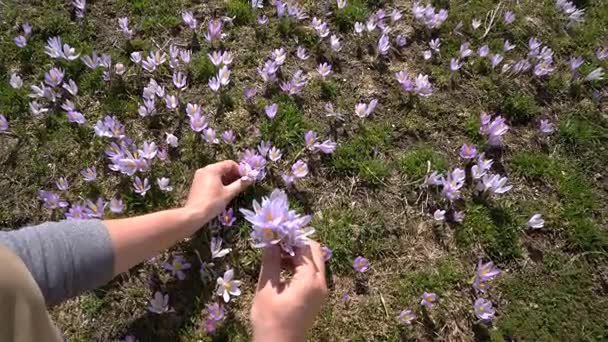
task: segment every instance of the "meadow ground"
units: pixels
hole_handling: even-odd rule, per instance
[[[591,71],[608,65],[595,51],[608,47],[608,1],[577,0],[574,5],[585,10],[582,22],[572,25],[553,0],[525,1],[432,1],[450,14],[439,28],[429,29],[413,17],[411,1],[349,0],[345,8],[338,8],[335,1],[298,1],[309,18],[277,17],[275,5],[253,10],[248,0],[211,1],[89,0],[82,19],[67,0],[0,2],[0,112],[10,124],[0,136],[0,226],[11,228],[64,218],[64,209],[43,209],[38,190],[56,191],[58,177],[67,177],[71,188],[61,196],[72,204],[89,199],[122,197],[125,210],[120,216],[106,211],[106,217],[130,216],[180,205],[195,170],[217,160],[239,159],[242,151],[268,139],[284,153],[280,162],[268,162],[268,176],[235,201],[233,208],[251,208],[251,203],[276,187],[287,189],[291,207],[313,216],[314,237],[334,251],[328,267],[329,298],[311,333],[310,341],[488,340],[495,341],[608,341],[608,244],[606,207],[608,192],[608,96],[606,80],[584,80]],[[109,341],[131,334],[141,341],[245,341],[249,339],[248,313],[260,264],[260,251],[251,247],[250,226],[239,213],[234,227],[220,228],[216,222],[181,244],[106,285],[52,309],[53,317],[69,341]],[[156,160],[149,171],[135,174],[150,179],[153,187],[144,198],[132,190],[133,177],[110,170],[104,150],[113,139],[95,136],[93,125],[107,115],[115,115],[136,145],[152,141],[170,152],[167,161]],[[232,251],[206,272],[214,279],[230,265],[242,283],[243,294],[226,305],[226,316],[213,335],[206,332],[207,305],[216,301],[213,295],[214,280],[200,280],[201,259],[210,262],[209,240],[220,234]],[[43,98],[50,111],[36,119],[29,108],[31,85],[38,85],[53,66],[65,69],[65,80],[73,79],[80,89],[74,103],[87,120],[82,126],[68,121],[60,99],[54,104]],[[512,190],[500,195],[478,194],[470,167],[458,154],[463,143],[472,144],[494,161],[491,172],[507,177]],[[151,74],[130,60],[131,52],[169,51],[171,45],[194,51],[190,62],[176,66],[187,76],[187,88],[178,92],[170,80],[174,72],[167,61]],[[288,55],[277,76],[286,82],[301,68],[309,81],[298,95],[285,94],[278,86],[264,83],[257,70],[281,47]],[[111,55],[110,80],[105,82],[103,66],[92,71],[80,60],[51,59],[45,52],[47,39],[57,36],[83,56],[94,52]],[[219,133],[231,129],[237,134],[235,144],[209,144],[190,128],[184,104],[199,103],[210,125]],[[468,170],[460,198],[451,203],[441,196],[441,187],[424,184],[429,171],[448,172],[458,167]],[[535,37],[553,51],[551,72],[543,76],[534,75],[535,58],[531,70],[515,73],[515,63],[529,56],[529,39]],[[179,108],[170,111],[162,98],[156,102],[156,115],[141,117],[142,91],[152,76],[179,100]],[[510,127],[500,147],[492,147],[480,130],[480,112],[503,115]],[[216,49],[232,52],[230,83],[214,93],[207,84],[218,70],[206,55]],[[386,56],[379,54],[380,29],[356,35],[353,24],[366,21],[383,8],[391,46]],[[412,76],[428,74],[434,92],[428,98],[404,92],[394,73],[405,70]],[[502,270],[486,293],[478,293],[472,286],[479,259],[494,262]],[[338,144],[333,155],[304,151],[304,134],[310,129]],[[310,174],[287,188],[279,175],[300,157],[309,164]],[[184,255],[192,265],[185,280],[179,282],[161,267],[176,255]],[[327,22],[330,31],[341,39],[341,51],[332,51],[329,37],[320,39],[310,23],[313,16]],[[172,312],[157,315],[145,309],[155,291],[169,293]],[[490,322],[479,322],[472,305],[479,296],[491,301],[497,313]],[[209,20],[231,17],[224,25],[224,40],[210,44],[204,37]],[[368,118],[357,118],[354,106],[375,99],[380,103]],[[463,42],[468,42],[475,55],[460,59],[464,66],[451,72],[450,60],[459,56]],[[487,44],[491,52],[506,57],[495,69],[477,50]],[[419,305],[424,291],[438,294],[438,301],[430,311]],[[362,274],[353,269],[353,259],[360,255],[369,259],[371,269]],[[13,42],[28,21],[33,28],[23,49]],[[396,319],[402,309],[416,309],[417,317],[409,326]],[[182,22],[182,11],[192,11],[199,24],[194,31]],[[156,177],[170,177],[174,190],[162,193],[156,185]],[[546,220],[543,229],[530,229],[527,220],[537,212]],[[95,182],[85,182],[79,171],[95,166],[99,176]],[[585,58],[574,80],[569,61],[572,56]],[[133,35],[127,40],[117,22],[127,16]],[[429,60],[422,56],[436,37],[442,44]],[[257,87],[259,93],[248,103],[242,95],[244,86]],[[556,125],[553,134],[539,134],[540,119]],[[264,107],[276,102],[280,109],[274,120],[266,117]],[[323,81],[316,67],[327,61],[333,70]],[[8,83],[13,72],[23,77],[23,87],[15,88]],[[166,132],[179,137],[179,147],[167,148]],[[304,61],[295,56],[298,45],[306,48],[311,57]],[[466,214],[461,224],[451,220],[454,208]],[[436,209],[448,209],[444,222],[433,219]],[[393,24],[388,16],[394,8],[404,16]],[[326,103],[344,117],[327,116]],[[127,72],[117,75],[115,63],[123,63]],[[516,15],[510,24],[503,19],[508,10]],[[268,15],[268,24],[258,24],[257,16]],[[397,45],[398,34],[408,40],[402,48]],[[516,46],[504,53],[504,40]],[[473,29],[472,19],[481,19],[480,28]]]

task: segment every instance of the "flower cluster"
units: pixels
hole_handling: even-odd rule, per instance
[[[427,97],[432,95],[433,91],[432,86],[429,80],[429,76],[427,75],[419,74],[415,79],[411,79],[409,75],[406,71],[400,71],[395,74],[397,80],[402,87],[403,91],[408,92],[412,92],[422,97]]]
[[[481,123],[480,128],[480,133],[483,135],[488,136],[488,141],[489,145],[494,146],[501,146],[502,144],[503,136],[509,131],[510,127],[506,124],[506,120],[502,116],[498,116],[492,121],[492,116],[484,112],[480,113],[480,119]]]
[[[557,9],[562,11],[567,16],[569,21],[568,26],[569,26],[585,21],[583,17],[585,13],[585,9],[579,9],[575,6],[573,2],[566,0],[556,0],[555,5]]]
[[[426,6],[422,6],[419,2],[414,2],[412,6],[412,10],[415,19],[423,23],[427,28],[432,29],[439,28],[442,24],[448,17],[448,11],[444,9],[440,9],[440,10],[436,12],[434,6],[433,8],[430,4]]]
[[[294,255],[294,248],[301,247],[308,244],[308,236],[314,233],[314,229],[308,226],[312,216],[297,214],[294,210],[290,210],[287,196],[285,192],[276,188],[269,197],[263,197],[261,204],[256,200],[253,201],[253,210],[244,209],[240,209],[245,219],[251,223],[253,229],[251,236],[254,242],[254,247],[258,248],[262,248],[274,245],[280,246],[283,251],[290,255]]]
[[[473,287],[478,294],[487,292],[489,288],[489,282],[502,272],[499,268],[495,267],[493,262],[484,263],[480,260],[478,264],[474,280]],[[492,319],[495,313],[491,302],[482,297],[478,297],[474,304],[474,313],[477,318],[483,321],[488,321]]]

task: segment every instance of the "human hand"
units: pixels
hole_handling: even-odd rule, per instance
[[[259,280],[251,311],[251,319],[254,335],[254,341],[304,341],[308,330],[312,327],[315,319],[327,295],[327,289],[325,275],[325,264],[321,246],[316,241],[310,241],[310,245],[297,249],[294,257],[286,260],[291,262],[294,274],[291,280],[285,282],[280,279],[282,257],[280,247],[274,246],[265,249]]]
[[[231,200],[246,189],[252,183],[241,180],[238,169],[238,164],[230,160],[220,162],[209,165],[196,171],[184,209],[193,217],[199,227],[217,216],[224,210]]]

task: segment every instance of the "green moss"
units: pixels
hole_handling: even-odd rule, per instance
[[[338,172],[350,174],[356,174],[360,172],[362,163],[366,163],[374,159],[374,148],[385,148],[389,143],[391,139],[386,126],[381,124],[372,124],[364,126],[360,126],[359,132],[349,141],[339,145],[332,159],[333,168]]]
[[[329,81],[321,81],[320,86],[321,98],[326,101],[331,101],[335,100],[336,97],[340,95],[340,91],[339,86],[335,82]]]
[[[466,247],[475,242],[481,243],[485,251],[490,258],[495,261],[505,261],[515,259],[520,257],[521,252],[519,243],[518,224],[510,210],[504,207],[495,207],[491,208],[478,204],[472,204],[467,207],[465,219],[461,225],[457,227],[456,236],[456,240],[461,246]]]
[[[295,23],[291,18],[287,17],[283,17],[281,18],[280,18],[277,24],[277,30],[281,37],[287,38],[291,36],[294,32],[296,28],[296,24]]]
[[[545,179],[553,179],[556,174],[556,166],[553,160],[547,155],[536,152],[520,152],[513,157],[512,164],[517,174],[528,179],[539,181]]]
[[[335,16],[335,23],[342,32],[350,32],[354,26],[355,22],[365,22],[369,15],[369,11],[363,1],[359,0],[352,0],[348,2],[346,7],[342,9],[336,8],[334,12]]]
[[[228,0],[226,7],[226,10],[229,17],[234,17],[233,24],[240,25],[245,25],[253,23],[255,17],[249,1],[243,0]]]
[[[506,97],[501,106],[501,112],[504,113],[512,124],[525,124],[537,116],[540,111],[540,109],[533,97],[523,93],[518,93]]]
[[[283,94],[279,94],[272,99],[278,104],[279,108],[276,117],[272,120],[265,120],[261,123],[260,128],[263,136],[271,140],[273,144],[282,149],[285,149],[302,145],[304,134],[309,130],[314,128],[313,123],[306,118],[296,103],[290,97]]]
[[[9,82],[0,82],[0,114],[4,115],[9,121],[14,118],[26,116],[28,115],[28,100],[27,93],[22,89],[13,89],[9,84]]]
[[[419,179],[423,177],[427,174],[428,162],[431,162],[431,171],[437,170],[438,171],[444,171],[448,169],[448,164],[444,157],[438,152],[429,146],[423,145],[418,145],[404,154],[402,156],[399,161],[401,173],[411,179]]]
[[[504,298],[508,298],[497,323],[500,332],[511,340],[532,341],[594,341],[605,340],[607,328],[605,318],[608,314],[608,302],[605,296],[600,296],[594,291],[596,287],[593,268],[581,259],[575,262],[569,257],[552,254],[545,258],[545,263],[537,265],[531,264],[525,272],[505,275],[505,279],[500,286],[501,293]]]
[[[558,130],[559,137],[562,142],[567,145],[584,146],[591,144],[596,137],[597,133],[591,123],[584,119],[573,115],[572,115],[560,123]]]
[[[436,293],[440,296],[453,288],[456,288],[466,283],[468,275],[462,273],[462,269],[456,260],[451,257],[444,257],[439,259],[433,265],[427,265],[424,269],[411,272],[404,272],[401,276],[396,290],[396,296],[399,303],[404,307],[408,307],[412,305],[412,301],[418,301],[423,292],[432,292]]]
[[[352,268],[352,261],[355,250],[356,241],[353,235],[353,213],[351,209],[346,208],[324,210],[322,218],[319,222],[315,222],[316,234],[318,239],[331,248],[333,253],[330,265],[333,272],[339,274],[348,274]]]
[[[201,52],[195,57],[193,57],[189,66],[190,75],[194,81],[202,83],[206,83],[216,72],[216,68],[211,62],[207,56],[207,53]]]
[[[388,164],[384,161],[379,159],[371,159],[363,161],[359,164],[359,171],[358,173],[361,178],[371,185],[376,186],[383,184],[384,180],[390,173],[390,168]]]

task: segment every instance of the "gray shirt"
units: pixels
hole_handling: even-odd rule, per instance
[[[104,223],[98,220],[71,220],[73,221],[50,222],[11,231],[0,231],[0,243],[8,248],[20,257],[36,281],[45,299],[47,305],[54,305],[83,292],[104,285],[113,278],[114,253],[109,233]]]

